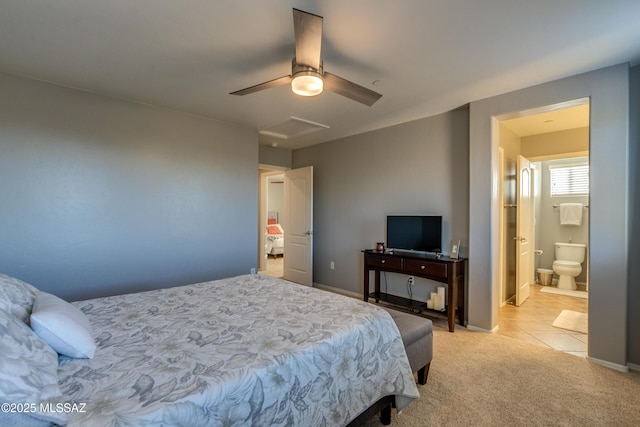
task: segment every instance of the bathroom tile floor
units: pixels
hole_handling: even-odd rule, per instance
[[[497,334],[503,335],[541,345],[575,355],[583,357],[587,357],[587,348],[588,338],[587,334],[556,328],[551,325],[564,309],[587,313],[588,300],[586,299],[540,292],[542,285],[534,284],[530,290],[530,298],[520,307],[510,304],[506,304],[498,310],[498,321],[499,327]]]

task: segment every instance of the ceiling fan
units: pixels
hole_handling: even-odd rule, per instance
[[[293,15],[295,42],[295,57],[292,61],[292,68],[291,75],[281,77],[230,93],[234,95],[245,95],[266,89],[290,83],[294,93],[305,96],[313,96],[319,94],[326,89],[371,107],[382,95],[338,76],[324,71],[321,56],[322,29],[323,17],[293,8]]]

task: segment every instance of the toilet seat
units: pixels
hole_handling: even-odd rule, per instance
[[[581,263],[575,261],[559,260],[555,260],[553,263],[554,266],[563,267],[581,267]]]

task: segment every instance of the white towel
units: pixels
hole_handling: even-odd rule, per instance
[[[583,208],[583,203],[561,203],[560,206],[560,225],[571,225],[580,226],[582,222]]]

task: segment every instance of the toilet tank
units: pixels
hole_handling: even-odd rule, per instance
[[[585,256],[586,248],[586,244],[573,243],[569,243],[555,242],[555,260],[573,261],[583,263]]]

